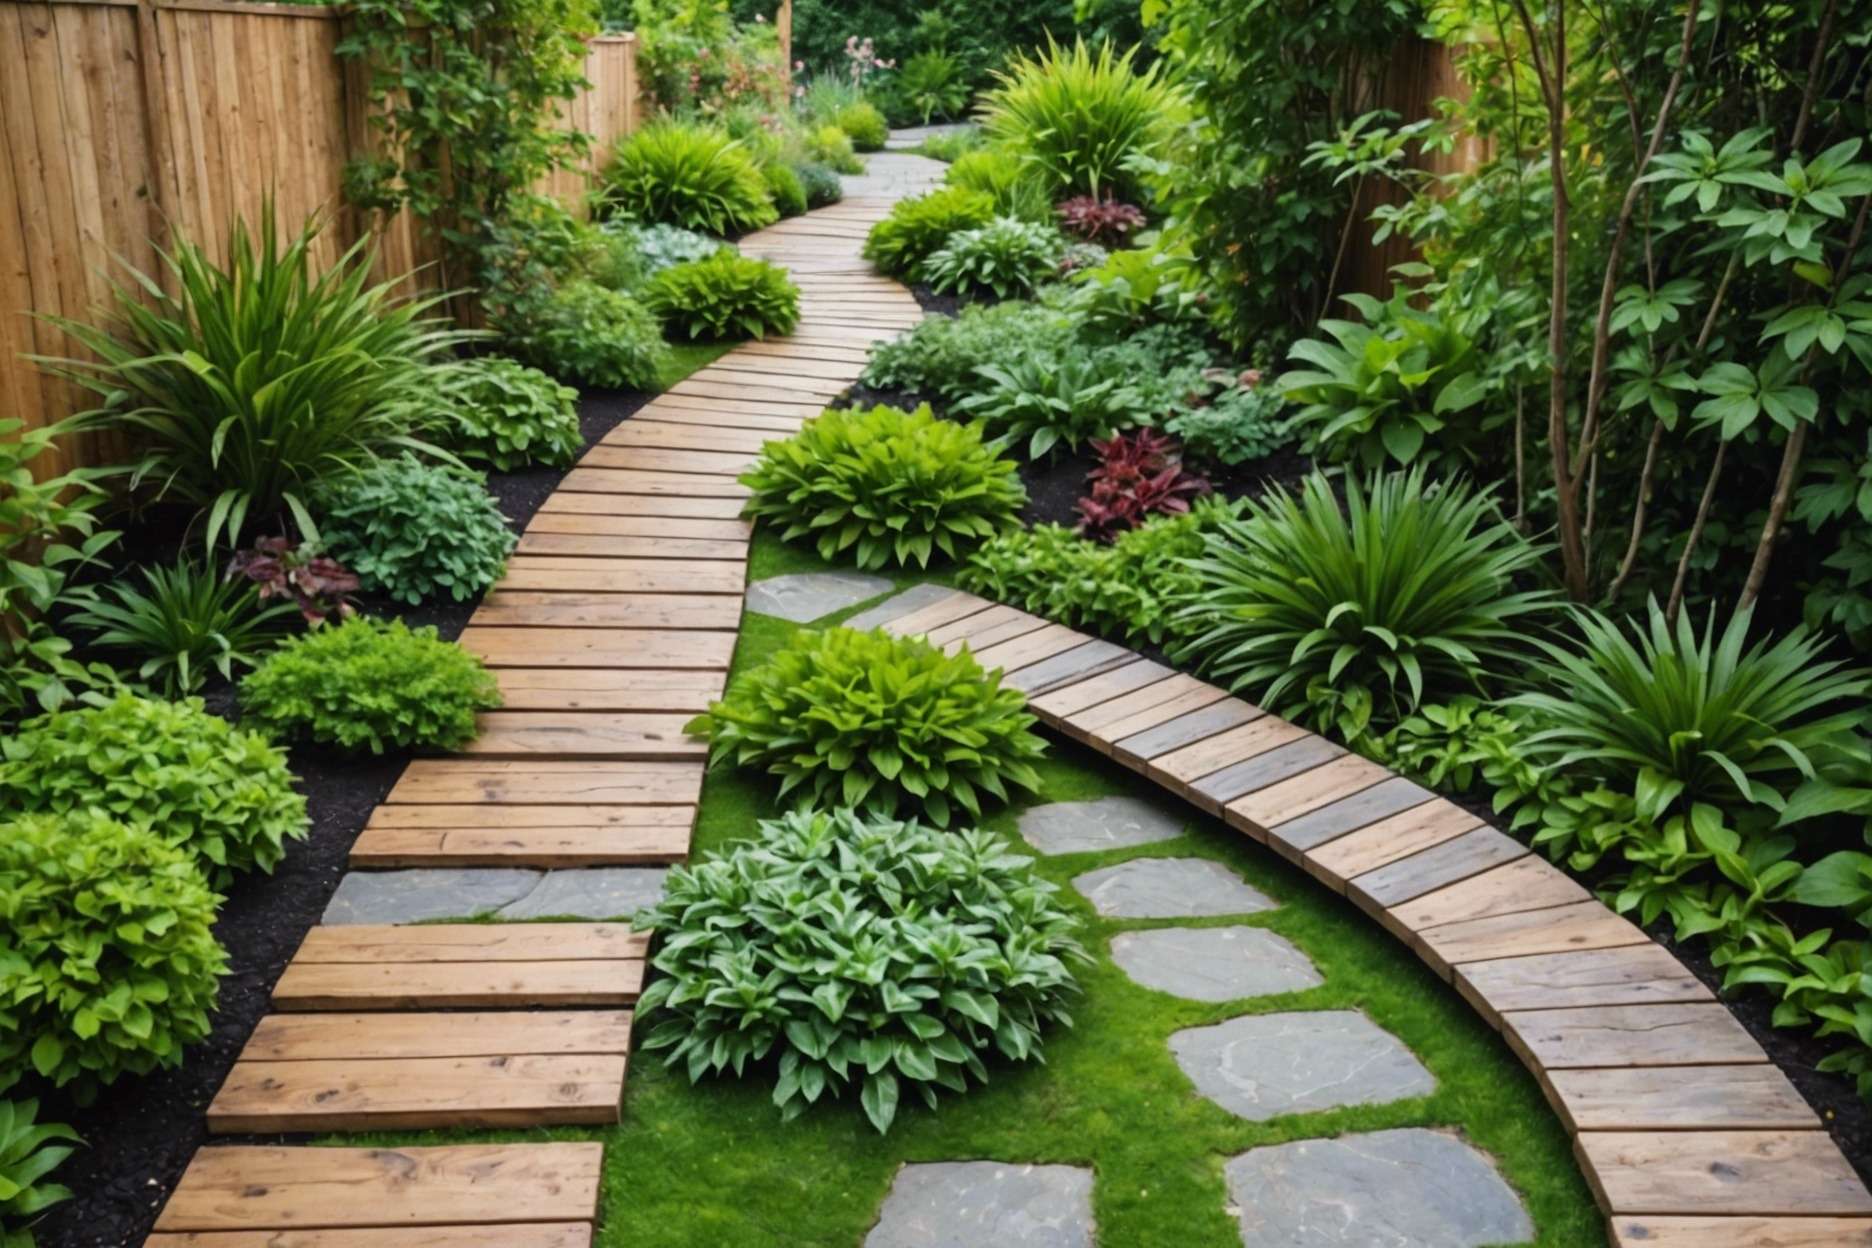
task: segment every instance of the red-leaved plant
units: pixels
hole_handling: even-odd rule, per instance
[[[1107,541],[1156,514],[1179,514],[1189,511],[1191,500],[1212,492],[1207,478],[1183,469],[1179,440],[1148,428],[1091,443],[1101,462],[1087,477],[1089,493],[1075,504],[1081,516],[1079,533],[1094,540]]]
[[[1055,207],[1066,231],[1088,241],[1103,243],[1120,243],[1131,233],[1147,224],[1145,214],[1137,206],[1115,200],[1102,200],[1089,196],[1080,196],[1063,201]]]
[[[308,625],[316,627],[334,613],[341,619],[350,618],[356,611],[348,596],[360,588],[359,578],[334,559],[318,554],[315,546],[282,537],[260,538],[253,548],[236,552],[229,563],[228,577],[242,576],[256,585],[262,602],[277,597],[292,597]]]

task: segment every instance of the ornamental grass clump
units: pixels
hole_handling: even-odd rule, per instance
[[[683,263],[661,271],[643,290],[644,303],[672,330],[679,330],[692,339],[762,338],[790,333],[799,319],[799,291],[783,268],[764,260],[742,256],[725,247],[707,258]]]
[[[1038,792],[1039,778],[1032,763],[1045,751],[1022,693],[1002,685],[999,672],[986,672],[966,651],[952,656],[919,639],[837,628],[802,632],[764,663],[738,677],[722,699],[686,727],[711,741],[711,764],[758,769],[781,780],[779,795],[804,808],[855,807],[880,817],[913,812],[945,828],[962,812],[977,817],[986,798],[1005,803],[1012,788]]]
[[[1013,523],[1027,498],[1015,465],[983,442],[981,427],[942,420],[925,403],[912,412],[881,405],[870,409],[830,410],[805,424],[792,438],[767,443],[757,464],[740,478],[753,491],[744,515],[781,524],[784,541],[812,540],[822,558],[831,561],[850,556],[864,569],[900,566],[926,567],[934,554],[951,560]]]
[[[1078,989],[1069,964],[1087,959],[1074,934],[1080,922],[1054,897],[1058,891],[1003,839],[977,830],[949,832],[847,811],[799,813],[760,824],[755,838],[710,861],[670,871],[661,902],[633,918],[635,928],[663,936],[654,963],[659,972],[638,1005],[652,1022],[645,1048],[668,1051],[667,1064],[684,1067],[691,1079],[773,1062],[775,1103],[788,1121],[822,1098],[858,1090],[861,1107],[880,1134],[889,1130],[907,1088],[934,1110],[938,1087],[961,1093],[989,1078],[986,1059],[997,1053],[1012,1063],[1039,1059],[1048,1028],[1072,1025],[1065,1003]]]
[[[605,210],[645,225],[666,224],[716,235],[737,234],[771,225],[780,217],[758,166],[745,147],[715,127],[667,119],[642,128],[622,143],[605,171],[601,205]]]

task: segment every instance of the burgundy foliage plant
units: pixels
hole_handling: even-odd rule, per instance
[[[1088,241],[1109,244],[1122,243],[1126,237],[1146,224],[1145,214],[1137,206],[1115,200],[1102,200],[1089,196],[1078,196],[1057,204],[1056,210],[1063,226],[1068,232]]]
[[[1090,492],[1075,504],[1081,516],[1079,531],[1088,537],[1105,542],[1156,514],[1180,514],[1188,511],[1192,500],[1212,491],[1207,478],[1183,469],[1179,440],[1148,428],[1090,443],[1102,462],[1086,477]]]
[[[317,627],[334,614],[345,620],[356,611],[348,596],[360,589],[360,579],[336,560],[317,553],[316,547],[284,537],[261,538],[253,548],[236,552],[229,564],[228,577],[241,576],[257,585],[259,599],[293,598],[307,624]]]

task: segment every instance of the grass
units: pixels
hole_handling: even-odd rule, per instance
[[[671,343],[667,361],[656,378],[655,390],[660,394],[694,372],[708,365],[741,343],[734,341],[710,342],[694,342],[685,341]]]

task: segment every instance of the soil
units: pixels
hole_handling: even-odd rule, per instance
[[[406,754],[359,758],[300,744],[289,749],[289,762],[307,799],[312,825],[307,840],[292,845],[274,875],[248,874],[230,888],[214,929],[231,958],[209,1037],[189,1050],[181,1067],[120,1081],[89,1108],[74,1107],[56,1093],[42,1094],[41,1120],[69,1122],[86,1141],[55,1176],[79,1195],[53,1208],[34,1230],[39,1248],[133,1248],[141,1244],[191,1155],[207,1141],[204,1112],[268,1005],[272,986],[309,928],[316,923],[344,872],[348,850],[374,807],[385,797],[407,761]],[[562,469],[540,468],[489,475],[488,486],[517,532],[565,475]],[[358,605],[371,614],[401,617],[413,625],[434,625],[444,638],[457,638],[477,603],[441,602],[412,607],[366,596]],[[581,402],[581,429],[588,448],[651,397],[632,391],[590,391]],[[185,535],[172,516],[145,517],[126,535],[125,552],[133,563],[173,560]],[[202,692],[210,709],[234,718],[233,686],[219,681]]]

